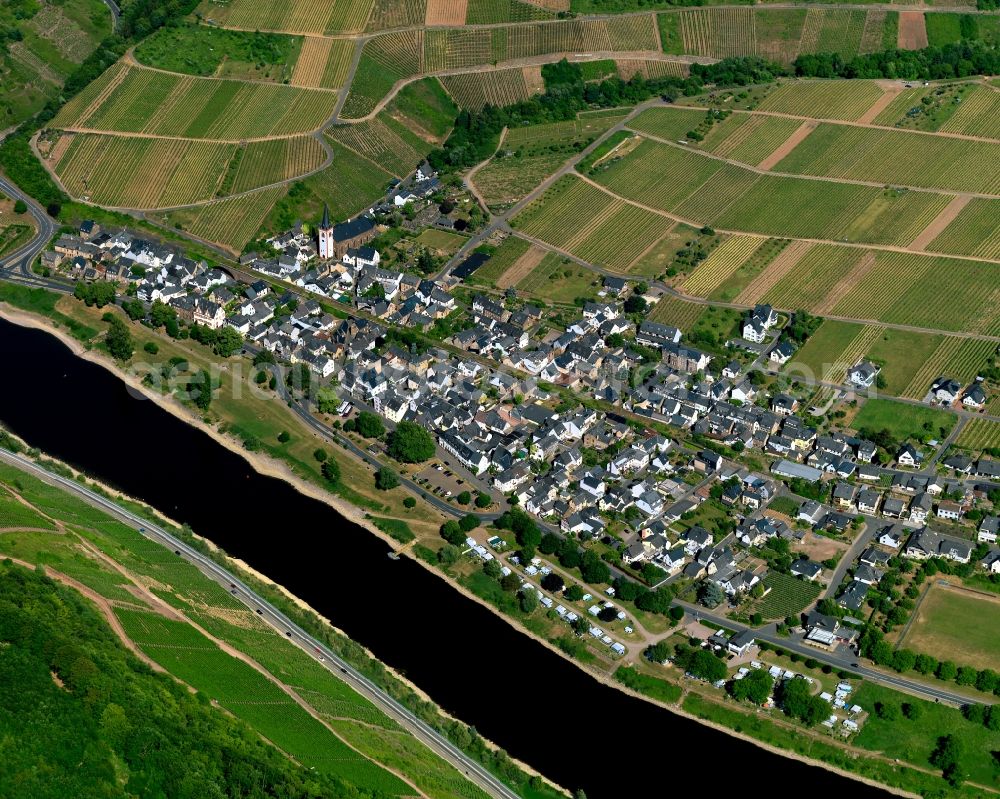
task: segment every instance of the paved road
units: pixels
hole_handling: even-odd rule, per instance
[[[323,665],[353,689],[371,701],[437,754],[448,762],[489,795],[501,799],[518,799],[518,795],[487,770],[422,721],[338,655],[296,625],[235,576],[185,543],[158,527],[72,480],[48,472],[27,459],[0,448],[0,458],[38,477],[47,483],[57,485],[141,531],[145,536],[175,551],[228,590],[235,585],[238,598],[250,607],[261,610],[261,617],[280,632],[290,633],[290,640],[311,654],[324,656]]]
[[[889,523],[889,520],[880,520],[868,515],[864,516],[865,526],[850,547],[843,554],[823,596],[827,598],[834,598],[848,570],[874,538],[877,531]]]

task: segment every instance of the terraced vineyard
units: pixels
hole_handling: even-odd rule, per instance
[[[743,264],[747,262],[766,241],[763,237],[738,235],[731,238],[715,249],[707,259],[700,264],[681,286],[682,290],[687,294],[704,297],[709,295],[736,272]]]
[[[512,68],[492,71],[446,76],[441,77],[441,82],[460,107],[471,110],[477,111],[487,104],[501,107],[514,104],[542,91],[542,85],[530,85],[525,76],[525,70],[521,68]]]
[[[1000,449],[1000,422],[987,419],[972,419],[964,427],[957,438],[956,446],[979,452],[986,450]]]
[[[196,237],[221,245],[235,254],[241,253],[245,245],[255,237],[264,219],[275,203],[285,192],[284,186],[260,190],[235,198],[223,200],[170,214],[167,220],[170,224],[180,225],[180,229]]]
[[[332,113],[334,97],[330,93],[275,84],[194,78],[139,68],[121,66],[112,68],[64,107],[51,123],[52,128],[77,128],[108,132],[132,132],[156,135],[237,141],[268,136],[285,136],[317,130]]]
[[[790,82],[780,86],[769,93],[759,106],[760,111],[788,114],[818,119],[827,119],[855,121],[862,117],[882,95],[884,91],[873,81],[831,81],[815,80]]]
[[[412,173],[431,147],[389,116],[380,115],[374,119],[360,123],[333,127],[328,132],[330,137],[401,178]]]
[[[973,199],[958,215],[928,246],[928,250],[996,259],[1000,259],[1000,227],[996,224],[1000,213],[1000,201],[988,199]]]
[[[358,33],[364,31],[374,0],[346,0],[332,4],[325,0],[289,0],[279,3],[272,3],[265,0],[203,0],[196,12],[211,23],[238,29],[313,34]]]

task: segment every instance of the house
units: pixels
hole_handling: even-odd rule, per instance
[[[855,502],[856,490],[854,486],[845,482],[840,482],[835,487],[832,496],[833,502],[836,507],[843,509],[855,508]]]
[[[931,385],[931,393],[934,399],[944,404],[952,404],[957,400],[961,392],[961,384],[952,378],[940,377]]]
[[[881,368],[868,361],[862,361],[849,369],[847,375],[847,379],[850,384],[860,388],[870,388],[875,382]]]
[[[859,511],[873,516],[878,510],[881,499],[880,493],[870,489],[864,489],[857,493],[857,506]]]
[[[777,323],[778,315],[771,306],[758,304],[744,319],[742,333],[744,339],[758,344],[763,342],[767,331]]]
[[[903,537],[903,528],[899,524],[895,524],[883,529],[877,540],[879,544],[886,546],[892,549],[898,549],[902,543]]]
[[[977,540],[980,542],[992,543],[996,543],[998,538],[998,529],[1000,529],[1000,517],[996,516],[990,516],[983,519],[978,530]]]
[[[906,545],[903,554],[907,557],[917,559],[925,559],[933,557],[943,557],[962,563],[969,563],[974,545],[970,542],[953,538],[931,530],[924,528],[913,533]]]
[[[977,410],[983,408],[987,399],[986,395],[981,383],[976,382],[966,390],[965,394],[962,399],[962,403],[965,407]]]
[[[800,520],[813,525],[824,515],[824,509],[821,503],[812,500],[806,500],[799,508],[796,520]]]
[[[850,611],[858,611],[862,606],[868,594],[869,586],[854,579],[840,595],[837,599],[838,605]]]
[[[696,454],[693,460],[693,466],[695,470],[701,473],[706,474],[716,471],[721,468],[723,461],[722,456],[710,450],[702,450]]]
[[[794,576],[800,577],[809,581],[814,581],[819,578],[822,572],[822,565],[809,560],[800,558],[791,564],[790,573]]]
[[[778,343],[771,351],[769,355],[769,360],[774,364],[783,365],[789,361],[795,353],[795,349],[791,342],[786,340]]]
[[[737,633],[727,642],[727,650],[738,657],[744,657],[755,644],[755,638],[752,630],[747,629]]]
[[[774,396],[771,401],[771,410],[775,413],[781,416],[788,416],[794,414],[799,406],[798,400],[792,396],[782,393]]]
[[[962,506],[955,502],[945,500],[938,504],[936,513],[937,517],[949,520],[956,521],[960,519],[962,515]]]
[[[898,454],[896,459],[898,465],[906,467],[915,467],[921,459],[920,453],[911,445],[908,443],[903,445]]]
[[[654,347],[663,347],[669,345],[675,345],[680,342],[682,334],[678,328],[653,322],[644,319],[637,330],[636,341],[641,344]]]

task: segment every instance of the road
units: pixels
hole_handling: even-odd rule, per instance
[[[48,472],[27,459],[0,448],[0,459],[30,473],[46,482],[68,491],[142,532],[146,537],[175,551],[225,588],[236,587],[236,596],[250,607],[261,612],[261,617],[279,632],[290,633],[293,642],[314,656],[318,653],[324,657],[323,665],[336,676],[400,724],[436,754],[448,762],[489,795],[501,799],[518,799],[518,795],[486,769],[417,717],[334,652],[300,628],[238,578],[196,550],[147,520],[134,514],[72,480]]]
[[[58,230],[57,224],[35,200],[23,192],[6,178],[0,177],[0,192],[15,200],[23,200],[28,206],[28,213],[34,221],[36,228],[36,235],[34,239],[0,260],[0,277],[8,278],[20,283],[62,291],[66,290],[65,284],[35,275],[31,270],[31,265]]]

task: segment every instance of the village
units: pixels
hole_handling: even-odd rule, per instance
[[[373,242],[382,230],[373,212],[333,225],[327,212],[316,228],[302,224],[266,240],[271,252],[242,257],[238,274],[188,258],[178,248],[86,222],[42,255],[41,266],[87,284],[109,283],[147,308],[167,307],[181,325],[236,331],[248,356],[267,351],[277,362],[304,366],[336,401],[310,410],[339,426],[357,412],[376,413],[391,427],[407,420],[434,432],[438,467],[421,470],[415,482],[449,506],[463,487],[523,510],[547,530],[590,547],[619,575],[657,589],[668,586],[678,599],[735,624],[700,628],[704,645],[728,656],[739,680],[762,665],[753,629],[770,619],[758,611],[769,597],[779,631],[805,647],[837,655],[844,666],[858,657],[858,635],[891,562],[936,558],[1000,575],[1000,550],[995,548],[1000,519],[991,509],[1000,463],[952,455],[930,472],[911,443],[892,451],[845,431],[820,431],[796,398],[772,385],[772,377],[796,352],[775,309],[760,304],[747,313],[727,360],[686,345],[682,331],[625,311],[637,283],[605,276],[599,300],[583,302],[569,323],[516,294],[468,290],[458,269],[432,276],[415,269],[386,268]],[[557,566],[536,556],[529,564],[504,551],[511,542],[482,530],[467,539],[465,553],[483,562],[497,558],[503,577],[514,573],[547,609],[614,660],[638,647],[632,621],[616,604],[613,586],[599,603],[586,585],[587,621],[543,581]],[[929,390],[928,400],[977,407],[986,397],[942,378]],[[864,361],[845,371],[845,386],[863,390],[875,384],[879,367]],[[416,193],[402,186],[386,202],[435,208],[428,188]],[[858,728],[844,691],[828,695],[848,733]],[[416,184],[429,187],[436,178],[417,170]]]

